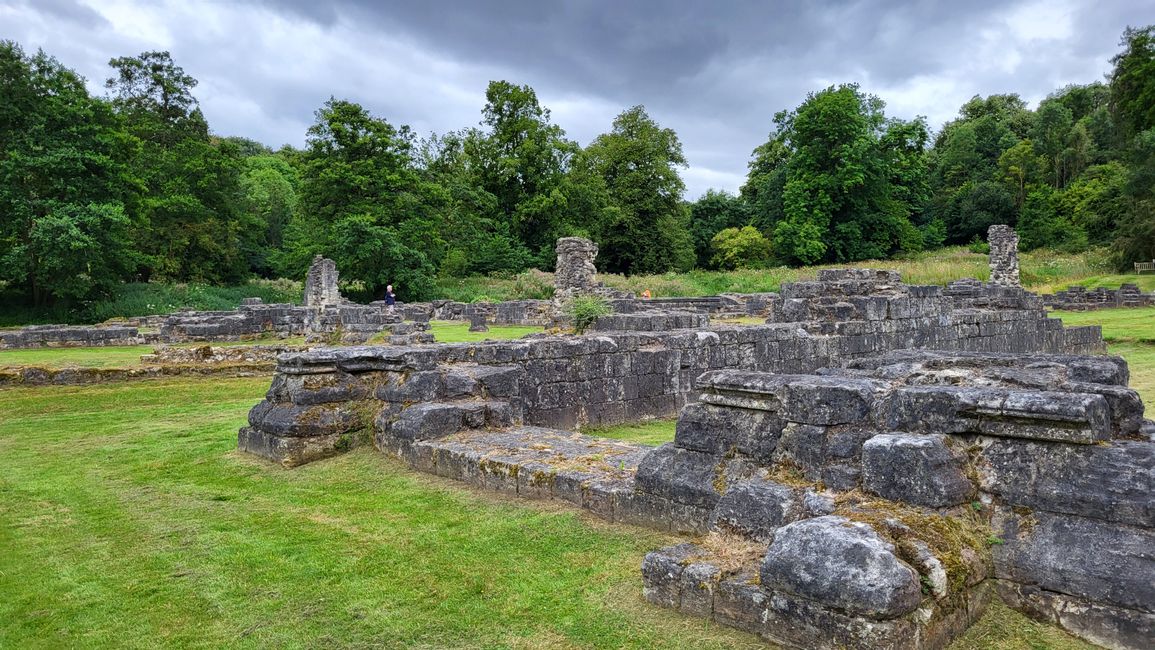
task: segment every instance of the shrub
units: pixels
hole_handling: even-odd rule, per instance
[[[613,310],[605,298],[598,296],[578,296],[569,301],[564,310],[566,315],[572,323],[575,333],[580,334],[590,327],[599,317],[611,314]]]

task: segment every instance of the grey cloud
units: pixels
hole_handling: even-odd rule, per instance
[[[1028,30],[1044,33],[1033,41],[1005,24],[1010,13],[1032,3],[977,0],[971,3],[891,0],[838,0],[821,2],[568,0],[564,2],[473,0],[386,1],[246,0],[240,4],[218,0],[198,5],[195,12],[209,14],[218,29],[202,31],[179,24],[166,46],[183,67],[203,82],[197,92],[216,131],[255,137],[275,146],[282,142],[301,143],[314,110],[331,95],[360,101],[377,114],[420,130],[443,132],[477,124],[488,80],[500,78],[532,85],[547,106],[556,101],[555,120],[583,144],[609,128],[614,113],[642,103],[658,121],[678,131],[690,160],[690,197],[700,194],[715,180],[736,191],[752,149],[767,137],[774,112],[795,107],[809,93],[829,83],[860,81],[866,91],[881,95],[900,118],[926,114],[936,129],[972,94],[1015,92],[1035,101],[1065,83],[1096,81],[1107,71],[1125,25],[1155,23],[1155,0],[1070,1],[1071,33],[1050,39],[1046,24],[1027,22]],[[36,37],[49,53],[99,53],[100,61],[61,60],[84,71],[99,70],[108,57],[140,51],[91,9],[72,0],[18,3],[33,8],[47,20],[92,26],[67,38]],[[253,10],[291,25],[313,26],[318,42],[264,42],[271,22],[252,17]],[[297,71],[293,62],[306,55],[323,68]],[[1034,3],[1051,12],[1063,8],[1063,0]],[[186,6],[173,4],[166,11],[174,14]],[[124,49],[107,51],[117,41]]]

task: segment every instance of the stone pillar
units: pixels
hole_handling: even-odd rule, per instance
[[[990,284],[1006,287],[1021,287],[1019,266],[1017,253],[1019,239],[1017,233],[1010,227],[1006,225],[992,225],[988,230],[990,277]]]
[[[488,326],[487,326],[485,314],[480,312],[475,312],[470,315],[470,326],[468,331],[473,332],[488,332],[489,330]]]
[[[568,299],[578,295],[589,293],[598,286],[596,280],[596,269],[594,262],[598,253],[598,246],[590,240],[578,237],[568,237],[557,240],[556,251],[557,257],[555,273],[555,301]]]
[[[338,305],[343,301],[338,288],[338,275],[335,262],[320,255],[316,255],[306,275],[304,295],[304,307],[320,307]]]

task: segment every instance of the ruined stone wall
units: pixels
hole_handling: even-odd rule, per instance
[[[1083,311],[1110,308],[1126,307],[1131,308],[1155,305],[1155,293],[1143,294],[1137,285],[1128,283],[1115,290],[1101,287],[1089,290],[1081,286],[1073,286],[1053,294],[1045,294],[1040,297],[1047,307],[1060,310]]]
[[[608,424],[658,416],[671,416],[693,396],[695,378],[706,371],[725,368],[782,372],[808,372],[891,350],[929,348],[999,352],[1100,352],[1104,348],[1098,327],[1064,328],[1058,319],[1049,319],[1041,309],[956,309],[939,287],[911,287],[897,283],[895,276],[870,272],[827,272],[820,281],[785,286],[774,315],[778,322],[757,326],[661,331],[604,332],[583,337],[548,337],[508,342],[435,346],[408,350],[409,358],[428,359],[431,386],[460,363],[507,367],[519,377],[514,409],[528,424],[566,428],[586,424]],[[356,368],[372,366],[375,355],[393,356],[403,353],[380,348],[322,349],[284,357],[278,371],[297,375],[324,376],[345,386],[379,381],[374,375],[360,376]],[[281,436],[258,416],[251,420],[253,430],[274,437]],[[423,401],[438,401],[446,397],[436,391],[423,394]],[[338,404],[351,392],[336,391]]]
[[[303,301],[304,307],[323,307],[339,305],[344,301],[338,287],[338,274],[335,262],[316,254],[306,274]]]
[[[18,329],[0,330],[0,349],[55,347],[100,347],[114,345],[126,346],[146,343],[146,338],[136,327],[102,326],[36,325]]]
[[[650,554],[642,567],[648,600],[756,633],[776,642],[803,647],[941,647],[979,616],[992,587],[1012,606],[1109,648],[1148,648],[1155,627],[1155,424],[1145,420],[1138,394],[1126,387],[1129,370],[1121,358],[916,351],[898,351],[811,376],[719,370],[700,376],[701,401],[682,410],[674,440],[640,460],[632,503],[647,503],[651,519],[675,529],[710,530],[762,543],[743,565],[731,566],[709,549],[683,544]]]

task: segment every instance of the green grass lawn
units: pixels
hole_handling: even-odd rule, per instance
[[[268,387],[269,379],[172,379],[74,387],[12,388],[0,393],[0,648],[115,647],[634,647],[699,648],[764,647],[753,637],[647,604],[641,596],[639,568],[644,553],[675,540],[668,535],[606,523],[557,503],[539,503],[489,495],[456,483],[416,473],[368,448],[290,471],[236,452],[236,430]],[[1152,310],[1107,310],[1059,315],[1069,324],[1103,323],[1116,353],[1131,362],[1132,382],[1148,403],[1155,401],[1155,343]],[[956,650],[1057,648],[1071,650],[1091,647],[997,604],[952,648]],[[149,349],[143,347],[0,351],[0,365],[20,354],[59,354],[115,366]],[[673,439],[673,420],[591,429],[586,433],[655,445]],[[446,339],[467,329],[467,324],[437,324]]]
[[[119,368],[140,366],[140,356],[152,353],[155,345],[138,345],[136,346],[118,346],[75,348],[44,348],[0,350],[0,367],[9,366],[32,366],[50,368],[76,367]],[[211,343],[211,345],[222,347],[248,345],[304,345],[304,337],[294,337],[287,339],[264,339],[253,341]],[[176,344],[172,347],[193,347],[210,344],[202,343]]]
[[[1118,308],[1079,312],[1061,311],[1051,312],[1051,316],[1060,318],[1066,326],[1089,325],[1102,325],[1104,339],[1109,342],[1138,342],[1155,344],[1155,307],[1143,308]]]
[[[0,647],[590,647],[758,647],[754,638],[644,603],[638,571],[644,552],[672,542],[670,536],[604,523],[553,503],[539,504],[489,496],[458,484],[418,474],[370,449],[289,471],[235,452],[236,430],[269,385],[267,378],[139,382],[74,388],[10,389],[0,396],[0,594]]]
[[[594,427],[583,429],[582,433],[587,435],[606,438],[620,439],[652,446],[657,446],[673,440],[676,426],[676,419],[664,419],[604,427]]]
[[[434,334],[436,341],[446,343],[477,342],[488,340],[499,340],[516,339],[532,333],[542,332],[544,328],[536,326],[500,325],[489,325],[489,332],[469,332],[469,322],[453,321],[430,321],[430,331]]]

